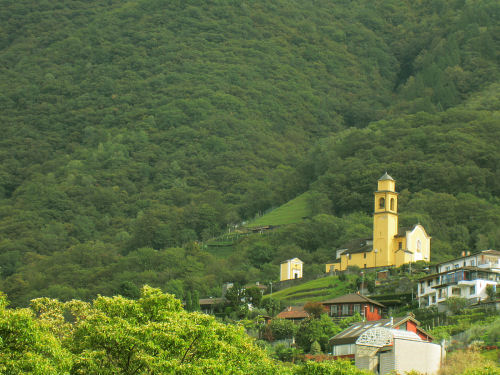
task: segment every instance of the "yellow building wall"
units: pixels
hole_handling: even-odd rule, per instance
[[[288,263],[282,263],[280,266],[280,281],[288,280],[289,279],[288,274]]]
[[[299,278],[303,278],[303,265],[301,262],[295,261],[287,261],[289,262],[282,263],[280,266],[280,281],[294,279],[294,270],[299,272]]]
[[[430,261],[430,247],[431,237],[427,235],[425,229],[420,224],[415,226],[411,232],[407,234],[408,243],[407,244],[407,249],[413,252],[412,262],[421,261]]]
[[[379,180],[378,183],[378,190],[381,191],[395,191],[395,180]]]

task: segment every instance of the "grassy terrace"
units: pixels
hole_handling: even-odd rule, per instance
[[[310,281],[296,286],[281,290],[272,294],[272,298],[282,300],[290,303],[291,304],[304,304],[310,301],[317,302],[333,298],[352,292],[350,288],[351,283],[357,277],[353,275],[347,275],[347,279],[344,281],[340,281],[337,276],[330,276]],[[270,294],[263,297],[266,298],[270,298]]]
[[[254,227],[268,225],[282,225],[296,223],[311,215],[311,212],[308,199],[310,193],[306,192],[283,205],[247,224],[247,227]]]

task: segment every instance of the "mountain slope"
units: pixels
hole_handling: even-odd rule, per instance
[[[124,282],[139,284],[148,280],[159,287],[200,289],[207,294],[223,280],[268,277],[274,272],[258,264],[258,255],[249,269],[245,246],[222,266],[191,244],[212,238],[227,228],[307,191],[311,183],[320,203],[312,212],[336,215],[332,223],[345,214],[353,215],[345,226],[347,235],[364,234],[371,180],[389,163],[390,146],[382,144],[378,132],[394,137],[424,139],[427,128],[416,125],[431,121],[439,142],[422,141],[415,157],[404,153],[405,143],[397,146],[402,160],[393,173],[404,185],[418,180],[421,173],[433,170],[432,161],[439,158],[441,139],[449,149],[458,141],[477,150],[485,144],[478,127],[468,136],[468,126],[478,121],[486,132],[495,133],[494,90],[488,86],[498,81],[499,7],[496,1],[463,2],[329,1],[302,2],[294,0],[223,2],[144,0],[116,1],[3,1],[0,17],[0,246],[2,287],[18,304],[40,294],[88,299],[97,293],[122,293],[130,289]],[[467,155],[480,169],[467,188],[457,187],[474,167],[454,170],[458,176],[443,181],[441,167],[413,187],[454,195],[465,192],[491,203],[496,196],[496,153]],[[192,243],[178,252],[193,257],[191,264],[158,263],[164,267],[152,270],[145,247],[166,254]],[[328,250],[347,236],[340,234],[326,245],[305,237],[296,241],[302,251],[314,252],[321,246],[326,253],[315,258],[319,265]],[[482,118],[448,110],[474,99]],[[454,133],[447,140],[437,130],[456,113]],[[480,226],[465,228],[475,233],[461,242],[468,245],[480,239]],[[370,148],[370,161],[352,154]],[[445,252],[452,254],[454,243],[443,237]],[[346,170],[360,171],[349,175],[349,182],[341,183]],[[404,162],[418,160],[418,166],[404,169]],[[493,230],[487,230],[487,241],[495,243]],[[310,228],[322,227],[313,220]],[[379,143],[372,150],[371,139]],[[350,191],[338,191],[340,184]],[[140,265],[131,265],[139,257]]]

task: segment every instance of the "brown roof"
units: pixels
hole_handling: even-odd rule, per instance
[[[204,299],[199,299],[199,305],[212,305],[222,303],[226,300],[223,298],[206,298]]]
[[[303,308],[303,306],[288,306],[288,307],[277,315],[276,318],[283,319],[304,319],[308,317],[309,317],[309,313],[306,312]]]
[[[403,323],[409,320],[413,321],[417,326],[417,330],[424,334],[432,339],[432,336],[419,327],[420,323],[410,315],[403,317],[399,317],[393,318],[393,322],[391,324],[391,319],[383,319],[375,321],[359,322],[352,325],[348,328],[333,337],[329,341],[330,345],[338,345],[355,343],[358,338],[367,330],[371,328],[379,327],[390,328],[394,328],[398,327]]]
[[[320,302],[324,305],[336,304],[347,303],[361,303],[366,302],[385,308],[385,306],[379,302],[371,299],[360,294],[356,293],[353,293],[345,295],[336,298]]]

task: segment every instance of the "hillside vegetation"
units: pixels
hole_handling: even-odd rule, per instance
[[[315,204],[311,201],[312,197],[309,193],[304,193],[279,207],[257,218],[245,225],[249,227],[267,226],[269,225],[274,226],[295,223],[299,222],[307,218],[311,215],[311,208]]]
[[[372,193],[376,180],[386,169],[398,181],[403,225],[422,222],[433,237],[433,261],[459,254],[461,250],[500,246],[500,175],[499,96],[500,6],[496,0],[414,1],[268,1],[128,0],[63,1],[3,0],[0,16],[0,218],[0,288],[8,293],[14,305],[26,305],[31,297],[43,296],[89,300],[99,294],[138,297],[140,284],[149,283],[182,297],[187,290],[198,290],[201,295],[218,295],[222,281],[242,282],[276,280],[280,261],[297,255],[307,263],[307,272],[320,272],[336,247],[358,236],[371,236]],[[234,254],[221,259],[199,244],[270,208],[279,206],[307,191],[311,198],[306,220],[280,228],[268,236],[247,236],[234,242]]]

